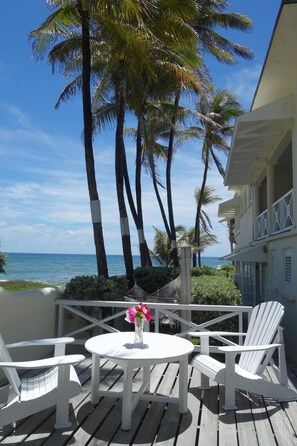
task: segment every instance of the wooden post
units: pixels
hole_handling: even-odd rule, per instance
[[[186,245],[181,247],[180,271],[181,281],[181,304],[191,304],[192,300],[191,289],[192,286],[191,281],[192,257],[192,251],[190,246]],[[191,311],[182,311],[182,317],[187,320],[191,321]],[[185,324],[182,325],[182,331],[191,329]]]

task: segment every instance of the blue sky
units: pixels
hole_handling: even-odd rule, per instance
[[[94,253],[85,170],[83,145],[81,137],[82,127],[82,110],[80,97],[62,105],[59,110],[54,110],[54,104],[65,84],[60,72],[52,73],[51,68],[46,61],[37,63],[33,58],[27,34],[40,24],[50,13],[43,0],[10,0],[1,3],[0,28],[0,158],[0,234],[1,250],[9,252],[78,253]],[[253,31],[248,33],[228,32],[227,37],[252,49],[256,55],[253,61],[240,61],[236,66],[225,66],[209,59],[209,66],[217,88],[227,88],[237,94],[244,108],[249,109],[269,43],[281,1],[277,0],[230,0],[230,10],[248,15],[254,22]],[[114,175],[114,132],[107,132],[96,137],[94,143],[98,187],[101,200],[105,242],[107,254],[121,254],[121,245]],[[176,153],[173,168],[173,197],[176,224],[181,224],[189,228],[194,225],[195,213],[194,190],[201,182],[200,143],[186,145]],[[150,179],[144,174],[143,183],[143,196],[145,228],[149,246],[153,245],[153,225],[163,230],[162,221],[154,195]],[[221,256],[230,252],[226,229],[217,218],[217,204],[206,209],[210,217],[219,242],[205,251],[205,256]],[[224,187],[221,178],[212,170],[209,175],[209,183],[225,201],[234,195]],[[131,173],[133,168],[134,150],[132,141],[126,141]],[[136,233],[131,217],[130,220],[133,253],[138,254]]]

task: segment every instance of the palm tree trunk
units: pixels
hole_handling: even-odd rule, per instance
[[[150,266],[152,265],[147,245],[144,234],[143,222],[142,213],[142,207],[140,210],[141,214],[136,210],[132,193],[130,183],[126,159],[126,154],[125,156],[125,168],[124,175],[125,187],[129,205],[130,209],[135,225],[137,229],[141,264],[142,267]],[[139,192],[136,187],[136,195],[137,197]],[[136,177],[137,175],[137,160],[136,162]],[[141,188],[140,193],[141,195]]]
[[[141,174],[142,168],[142,146],[143,124],[143,115],[141,110],[138,121],[137,133],[136,146],[136,159],[135,182],[136,201],[137,207],[137,227],[139,242],[139,247],[142,267],[152,266],[152,264],[147,244],[144,233],[143,217],[142,202]]]
[[[170,239],[171,243],[173,266],[179,266],[179,265],[176,236],[174,219],[173,208],[172,196],[171,181],[171,170],[173,155],[173,150],[175,130],[176,118],[176,110],[172,117],[170,133],[168,147],[167,159],[166,170],[166,183],[167,197],[168,215],[170,230]],[[176,109],[179,105],[180,93],[179,91],[176,95],[174,105]]]
[[[142,132],[139,117],[138,124],[136,146],[136,161],[135,184],[136,198],[137,206],[137,210],[136,210],[130,184],[127,165],[126,154],[125,153],[124,166],[124,175],[126,192],[128,200],[131,213],[137,230],[141,263],[141,267],[152,266],[152,264],[147,244],[144,233],[143,220],[142,204],[141,195],[141,176],[142,154]]]
[[[205,163],[204,166],[203,178],[201,187],[200,192],[200,194],[197,206],[195,224],[195,233],[194,242],[200,247],[201,232],[200,223],[200,218],[203,200],[207,177],[209,165],[209,148],[206,143]],[[201,251],[199,248],[198,255],[198,266],[201,267]]]
[[[84,129],[85,160],[88,186],[91,208],[93,230],[96,254],[97,266],[98,274],[108,278],[108,272],[101,217],[100,202],[97,188],[92,141],[93,132],[92,111],[91,102],[90,81],[91,63],[90,44],[89,21],[87,10],[83,8],[81,1],[78,5],[78,9],[81,17],[82,29],[82,91],[83,107]]]
[[[116,184],[119,210],[123,253],[128,284],[131,289],[134,284],[132,252],[128,218],[124,196],[124,183],[125,161],[125,150],[123,133],[124,129],[125,110],[126,100],[126,80],[123,67],[120,67],[121,76],[118,94],[119,94],[119,106],[117,119],[116,136],[115,163]]]
[[[171,236],[170,230],[165,211],[160,194],[159,192],[157,179],[156,176],[154,161],[152,161],[154,160],[150,161],[150,165],[151,173],[153,184],[154,189],[157,200],[160,210],[164,225],[169,241]]]

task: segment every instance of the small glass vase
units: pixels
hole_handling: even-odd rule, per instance
[[[141,345],[143,344],[143,335],[144,319],[140,318],[136,318],[135,323],[135,331],[134,344]]]

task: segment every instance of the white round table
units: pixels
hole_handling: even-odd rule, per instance
[[[99,391],[100,371],[100,357],[106,358],[122,367],[124,371],[124,379],[122,396],[123,400],[122,409],[122,430],[129,430],[131,427],[131,415],[139,400],[140,399],[160,400],[179,404],[179,410],[182,414],[187,412],[187,392],[188,370],[188,355],[193,351],[194,347],[192,343],[187,340],[174,336],[156,333],[144,332],[144,341],[142,347],[138,344],[134,344],[134,332],[117,332],[96,336],[86,341],[85,348],[92,353],[92,381],[91,400],[95,405],[99,400],[99,395],[110,396],[114,396],[112,391]],[[179,362],[179,394],[178,398],[155,395],[144,393],[149,391],[150,381],[150,366],[156,364],[169,362]],[[133,398],[132,386],[133,378],[133,369],[143,367],[143,382],[141,388]]]

